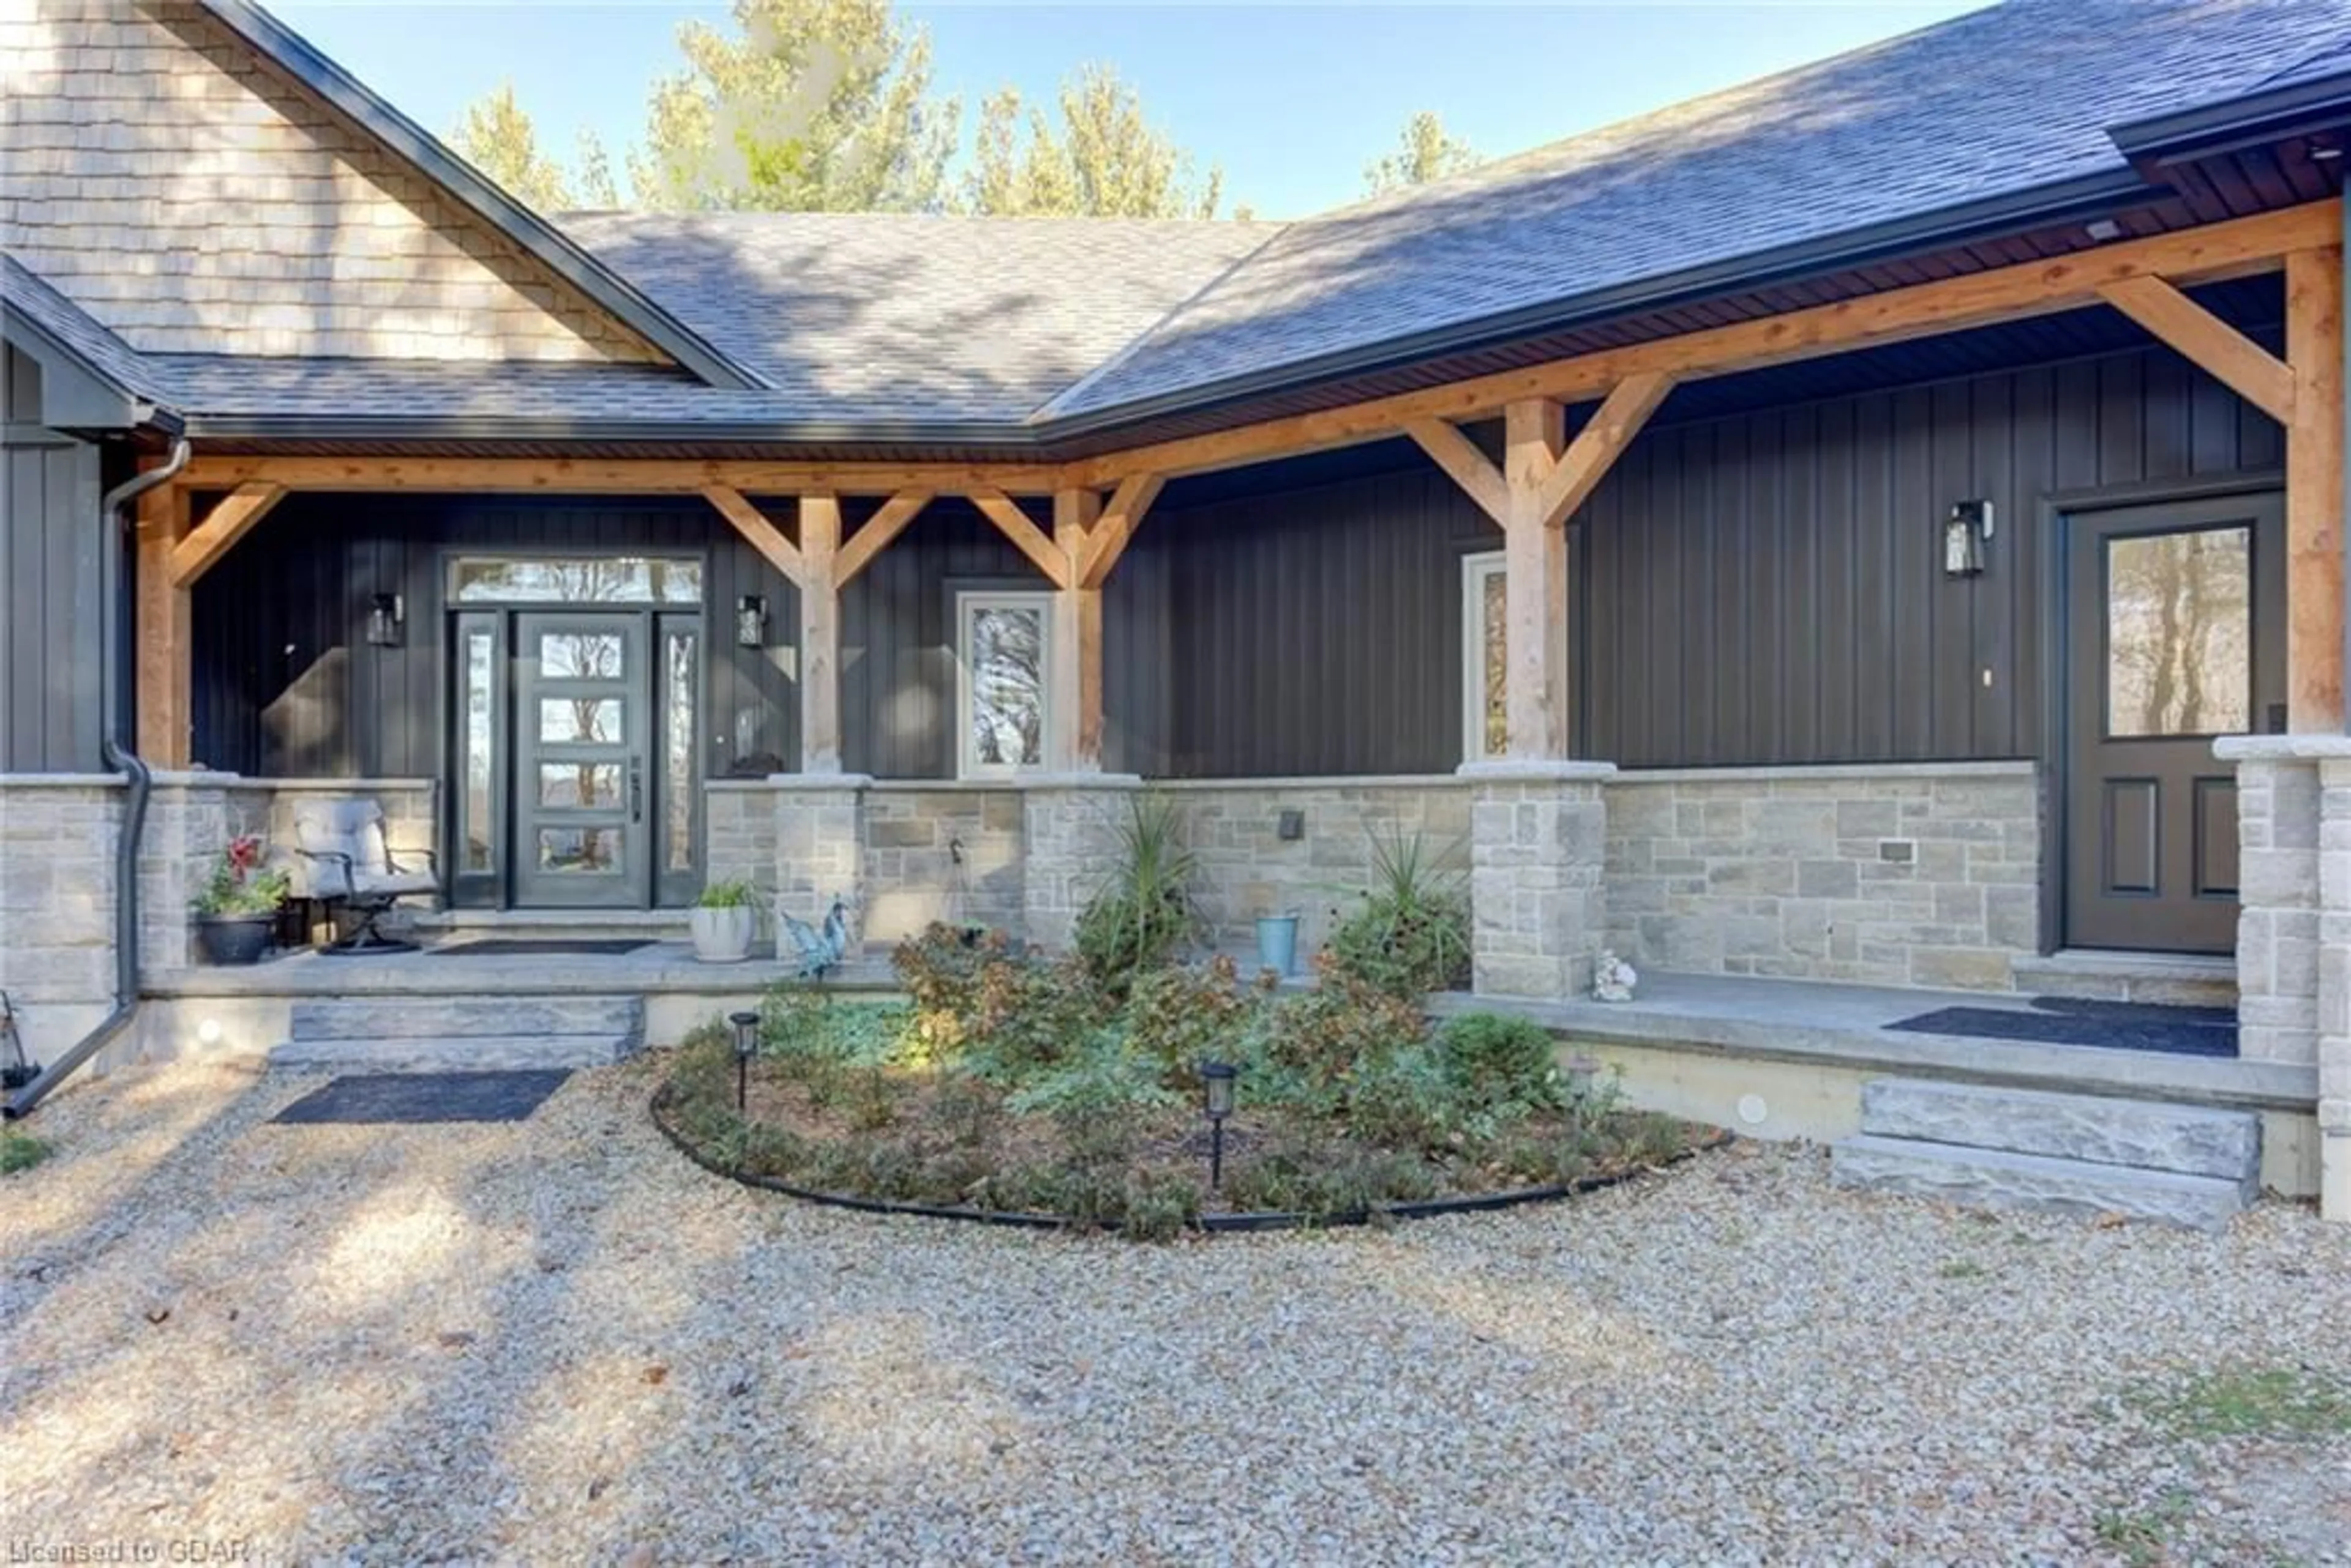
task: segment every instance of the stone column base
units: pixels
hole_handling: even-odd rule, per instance
[[[1471,786],[1471,876],[1473,989],[1479,994],[1559,999],[1589,990],[1604,927],[1605,780],[1616,771],[1612,764],[1561,761],[1499,761],[1465,765],[1458,772]]]
[[[1143,781],[1138,776],[1119,774],[1062,774],[1021,778],[1025,863],[1023,877],[1023,924],[1029,943],[1051,950],[1066,950],[1072,942],[1076,918],[1113,871],[1120,856],[1120,831]]]
[[[836,896],[846,904],[853,950],[862,940],[866,827],[865,795],[873,781],[868,776],[844,774],[771,775],[768,779],[773,822],[773,855],[770,875],[752,877],[764,887],[771,887],[782,909],[813,925],[820,925]]]

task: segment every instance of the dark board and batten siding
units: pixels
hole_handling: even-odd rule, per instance
[[[102,584],[99,509],[103,494],[99,448],[61,434],[12,424],[0,444],[0,772],[92,772],[101,770]]]
[[[2048,549],[2041,504],[2051,495],[2274,470],[2283,460],[2278,426],[2168,350],[2150,350],[1650,430],[1636,442],[1577,521],[1573,557],[1579,753],[1636,768],[2032,757],[2042,748]],[[1991,498],[1998,525],[1982,576],[1950,580],[1939,571],[1938,525],[1954,500]]]
[[[195,588],[195,758],[208,766],[267,776],[433,776],[444,768],[446,720],[444,570],[451,553],[632,553],[700,556],[705,559],[705,776],[725,776],[743,755],[794,767],[799,752],[797,591],[699,500],[507,501],[493,497],[305,496],[286,501]],[[1046,587],[1027,560],[968,505],[945,500],[928,510],[847,589],[842,608],[844,765],[883,777],[936,778],[952,775],[956,679],[949,651],[954,586]],[[1108,594],[1106,662],[1115,715],[1106,747],[1112,767],[1139,766],[1134,717],[1165,711],[1165,664],[1144,643],[1165,623],[1153,570],[1131,559]],[[373,594],[402,593],[408,619],[401,647],[371,647],[361,633]],[[747,593],[766,599],[771,620],[764,650],[737,648],[732,612]],[[844,519],[853,530],[878,503],[851,501]]]
[[[2283,456],[2278,427],[2167,350],[2146,350],[1677,423],[1670,402],[1577,518],[1571,557],[1575,753],[1639,768],[2016,758],[2042,751],[2047,555],[2041,504],[2050,495],[2274,470]],[[1170,489],[1111,579],[1105,596],[1106,766],[1175,778],[1445,772],[1461,760],[1462,556],[1499,548],[1500,535],[1449,481],[1407,455],[1414,466],[1336,477],[1313,460]],[[796,758],[795,601],[789,587],[700,503],[308,497],[290,499],[197,588],[199,758],[211,765],[267,773],[432,774],[441,759],[440,564],[444,548],[706,551],[712,653],[705,770],[733,766],[737,713],[752,714],[756,749]],[[844,763],[852,770],[904,779],[950,776],[956,753],[952,595],[956,587],[1043,587],[1023,558],[965,503],[943,499],[868,566],[842,602]],[[1999,520],[1986,574],[1951,580],[1938,567],[1938,523],[1953,500],[1991,498]],[[371,650],[357,638],[371,593],[406,592],[408,645]],[[733,648],[730,611],[744,592],[766,596],[776,620],[765,653]]]

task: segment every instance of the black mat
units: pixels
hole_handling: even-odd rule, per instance
[[[514,938],[485,938],[453,946],[438,946],[429,949],[431,956],[612,956],[631,953],[657,944],[648,938],[632,937],[605,939]]]
[[[341,1076],[284,1108],[273,1120],[284,1124],[402,1124],[517,1122],[528,1118],[569,1075],[568,1069],[423,1073],[378,1073]]]
[[[2232,1009],[2038,998],[2030,1011],[1964,1006],[1941,1009],[1886,1025],[1893,1030],[2233,1059],[2238,1050],[2236,1019]]]

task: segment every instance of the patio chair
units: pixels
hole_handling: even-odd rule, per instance
[[[298,800],[294,808],[298,893],[329,905],[340,931],[348,916],[358,923],[349,933],[319,947],[321,954],[348,956],[413,950],[415,944],[381,935],[376,923],[402,896],[439,892],[440,883],[434,858],[429,851],[403,851],[402,857],[423,862],[423,869],[401,863],[387,848],[381,808],[373,799]]]

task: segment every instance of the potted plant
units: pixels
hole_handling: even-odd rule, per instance
[[[257,962],[271,945],[280,906],[290,888],[284,870],[261,868],[262,841],[256,835],[239,835],[222,854],[208,882],[192,904],[196,946],[203,960],[213,965],[250,965]]]
[[[757,893],[747,881],[729,880],[707,884],[688,916],[696,959],[710,963],[741,962],[747,956],[757,926]]]

